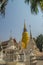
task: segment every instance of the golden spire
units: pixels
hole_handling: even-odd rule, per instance
[[[27,31],[26,26],[25,19],[24,22],[24,32]]]
[[[26,48],[28,43],[29,43],[29,37],[26,27],[25,20],[24,22],[24,28],[22,36],[22,48]]]

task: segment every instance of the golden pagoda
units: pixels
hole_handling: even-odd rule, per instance
[[[22,48],[26,48],[28,43],[29,43],[30,38],[27,31],[25,21],[24,23],[24,28],[22,36]]]

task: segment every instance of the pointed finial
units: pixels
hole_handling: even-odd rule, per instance
[[[24,32],[27,31],[26,26],[25,19],[24,22]]]
[[[31,25],[29,25],[30,29],[30,39],[32,39],[31,27]]]
[[[26,28],[26,24],[24,19],[24,28]]]
[[[10,39],[12,39],[12,30],[10,30]]]

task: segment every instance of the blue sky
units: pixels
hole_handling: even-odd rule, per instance
[[[41,13],[41,11],[37,14],[39,15],[35,15],[31,14],[30,9],[30,8],[26,3],[25,5],[24,0],[14,0],[12,3],[11,0],[9,0],[8,4],[6,8],[6,13],[5,18],[2,18],[2,16],[0,16],[0,41],[8,40],[10,37],[10,35],[18,41],[20,41],[22,37],[22,35],[24,24],[24,18],[26,22],[26,26],[29,34],[30,28],[29,30],[29,25],[31,25],[31,28],[33,37],[37,37],[38,35],[42,33],[43,35],[43,16],[42,18],[43,13]],[[9,32],[12,30],[12,33]]]

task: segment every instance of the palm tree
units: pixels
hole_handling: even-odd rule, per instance
[[[30,1],[30,5],[31,11],[32,13],[36,13],[36,15],[39,11],[38,7],[42,8],[41,9],[42,12],[43,10],[43,0],[25,0],[25,3],[29,4]]]
[[[0,0],[0,13],[4,15],[5,15],[5,7],[7,4],[8,0]]]

